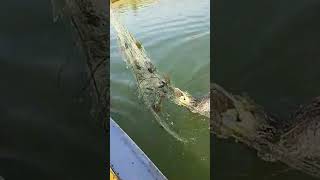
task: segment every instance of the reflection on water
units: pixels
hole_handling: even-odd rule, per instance
[[[135,36],[144,46],[151,59],[159,71],[169,75],[171,80],[175,86],[187,91],[196,96],[206,95],[209,91],[209,51],[210,47],[209,40],[210,33],[209,0],[204,0],[196,1],[194,0],[176,1],[168,0],[162,0],[149,3],[152,1],[125,1],[129,4],[121,5],[128,8],[120,8],[121,16],[122,21]],[[180,134],[185,138],[193,139],[192,143],[184,144],[174,139],[162,129],[159,126],[155,121],[153,116],[145,107],[142,101],[138,99],[137,95],[135,82],[131,73],[126,66],[120,54],[114,32],[111,28],[111,115],[119,124],[135,141],[169,179],[209,179],[209,139],[208,120],[200,116],[192,114],[186,110],[169,104],[163,107],[163,111],[168,112],[169,116],[166,117],[166,121]],[[135,2],[139,4],[131,5]]]
[[[112,4],[111,4],[113,8],[118,10],[119,11],[125,11],[129,10],[136,11],[140,8],[145,7],[154,3],[158,2],[160,0],[112,0]]]
[[[215,57],[214,81],[235,94],[247,93],[259,104],[265,107],[266,111],[273,113],[281,119],[288,119],[292,111],[296,109],[298,105],[307,103],[314,97],[320,95],[320,88],[319,84],[320,76],[320,63],[319,59],[320,55],[320,25],[317,20],[320,16],[319,10],[320,5],[319,1],[295,1],[285,0],[280,2],[275,0],[261,2],[251,0],[247,1],[222,1],[215,13],[217,14],[215,30],[218,35],[215,44]],[[245,145],[237,144],[231,141],[218,140],[213,137],[214,141],[211,147],[213,151],[213,170],[215,179],[238,180],[256,179],[277,180],[287,179],[296,180],[310,180],[314,178],[292,169],[280,163],[271,163],[265,162],[258,158],[253,150],[248,149]]]

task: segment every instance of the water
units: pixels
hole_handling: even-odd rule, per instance
[[[319,46],[320,36],[319,32],[320,28],[318,20],[320,16],[319,10],[320,5],[319,1],[278,1],[274,0],[261,2],[249,0],[247,1],[221,1],[214,12],[216,19],[214,19],[216,38],[215,43],[214,67],[213,71],[214,81],[221,85],[230,92],[238,94],[245,92],[259,104],[265,107],[266,111],[271,112],[282,118],[288,118],[291,112],[300,104],[307,103],[312,97],[319,96],[320,88],[319,84],[320,76]],[[310,180],[314,178],[292,169],[280,163],[268,163],[261,160],[256,156],[256,152],[241,144],[237,144],[233,141],[218,140],[212,137],[213,142],[211,147],[213,160],[212,168],[215,179],[232,180],[236,179],[241,180],[259,179],[276,180],[288,179],[295,180]]]
[[[183,1],[173,0],[161,0],[155,1],[149,0],[147,1],[128,1],[118,6],[122,21],[135,36],[145,47],[153,62],[157,67],[159,71],[169,75],[175,86],[187,91],[196,96],[206,95],[209,91],[210,53],[210,31],[209,0],[187,0]],[[184,144],[176,140],[160,127],[155,120],[153,115],[146,108],[142,101],[138,98],[135,81],[131,72],[126,66],[119,52],[115,34],[111,28],[111,113],[111,117],[123,128],[169,179],[209,179],[209,163],[210,159],[208,121],[202,117],[191,113],[183,109],[169,104],[164,110],[170,114],[167,120],[172,128],[184,137],[188,138],[192,142]]]
[[[74,43],[70,29],[62,22],[53,23],[52,9],[50,1],[34,0],[29,1],[9,0],[1,2],[0,15],[1,22],[0,43],[0,122],[0,176],[5,179],[102,179],[106,176],[105,167],[105,138],[98,122],[91,119],[90,114],[91,98],[87,97],[87,92],[80,93],[86,81],[86,64],[85,60]],[[83,99],[78,99],[79,95]]]

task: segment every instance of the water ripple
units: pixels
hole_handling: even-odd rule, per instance
[[[141,8],[137,5],[137,9],[127,8],[121,10],[120,18],[125,25],[134,36],[142,43],[151,59],[155,64],[159,71],[170,75],[172,81],[176,86],[184,89],[195,95],[205,95],[209,92],[210,36],[210,27],[209,0],[160,0],[147,7]],[[135,82],[132,73],[126,69],[126,65],[122,59],[118,46],[115,33],[111,28],[111,100],[111,114],[136,142],[142,142],[138,144],[146,153],[150,154],[150,158],[155,161],[161,170],[167,171],[174,166],[175,171],[170,173],[166,172],[166,176],[170,179],[208,179],[209,146],[208,127],[203,121],[197,121],[199,117],[193,117],[189,112],[175,106],[163,106],[164,111],[170,115],[165,121],[170,122],[173,129],[189,138],[194,138],[196,142],[187,146],[183,146],[157,126],[152,115],[146,108],[142,101],[138,99]],[[178,173],[190,168],[191,165],[196,170],[191,173]],[[174,162],[167,159],[167,157],[174,158]]]

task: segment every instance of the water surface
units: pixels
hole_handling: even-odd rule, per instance
[[[320,50],[320,25],[318,21],[320,17],[319,9],[320,5],[319,1],[312,0],[308,1],[279,1],[273,0],[260,2],[252,0],[241,1],[226,0],[218,3],[214,12],[216,19],[214,19],[216,38],[214,42],[215,46],[213,58],[214,67],[213,72],[213,80],[230,92],[237,94],[246,93],[269,112],[274,114],[281,119],[288,118],[298,105],[309,102],[314,97],[320,95]],[[231,180],[235,179],[242,180],[258,179],[279,180],[285,179],[298,180],[310,180],[314,178],[292,169],[280,163],[270,163],[262,161],[256,156],[256,152],[241,144],[237,144],[233,141],[218,140],[212,137],[213,142],[211,148],[213,152],[212,168],[215,179]]]
[[[1,27],[0,38],[0,176],[7,180],[24,179],[42,180],[59,179],[102,179],[106,176],[105,167],[105,155],[104,146],[105,138],[102,126],[97,120],[93,120],[90,115],[91,101],[87,91],[81,91],[87,80],[85,59],[75,45],[73,36],[67,22],[65,24],[60,21],[56,23],[53,22],[52,9],[50,1],[36,0],[25,1],[13,0],[1,1],[0,11]]]
[[[186,0],[182,1],[174,0],[163,0],[149,1],[129,1],[117,7],[122,21],[134,35],[138,40],[142,42],[152,61],[157,67],[159,71],[169,75],[175,86],[187,91],[196,96],[206,95],[209,91],[210,49],[210,33],[209,0]],[[171,127],[184,137],[192,141],[192,142],[185,144],[176,140],[159,126],[152,115],[146,108],[142,101],[138,98],[136,85],[131,71],[126,66],[120,54],[114,32],[111,28],[111,116],[123,128],[169,179],[209,179],[209,164],[210,158],[209,141],[208,120],[198,115],[193,114],[183,109],[176,106],[169,106],[164,109],[170,115],[167,120]]]

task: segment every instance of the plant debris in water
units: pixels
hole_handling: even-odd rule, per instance
[[[143,46],[139,41],[135,39],[131,33],[121,24],[117,17],[118,16],[111,7],[110,13],[111,17],[111,23],[116,32],[117,37],[121,52],[127,65],[132,71],[134,75],[137,82],[138,90],[140,98],[142,99],[153,114],[158,122],[167,132],[180,141],[187,142],[187,140],[181,137],[175,132],[171,129],[167,122],[164,121],[159,115],[162,108],[163,100],[167,98],[177,105],[187,108],[190,111],[204,116],[209,117],[210,108],[210,104],[209,95],[205,98],[201,99],[193,98],[190,94],[175,87],[171,83],[169,76],[162,76],[158,71],[147,55]]]
[[[241,142],[256,150],[259,157],[266,161],[280,161],[291,167],[299,170],[316,177],[320,177],[320,97],[314,98],[311,103],[301,106],[293,115],[291,119],[287,120],[282,120],[275,117],[264,111],[263,107],[256,104],[249,97],[233,95],[229,93],[221,87],[216,84],[212,84],[211,90],[212,100],[212,111],[210,120],[211,130],[216,135],[221,138],[233,138],[237,141]]]

